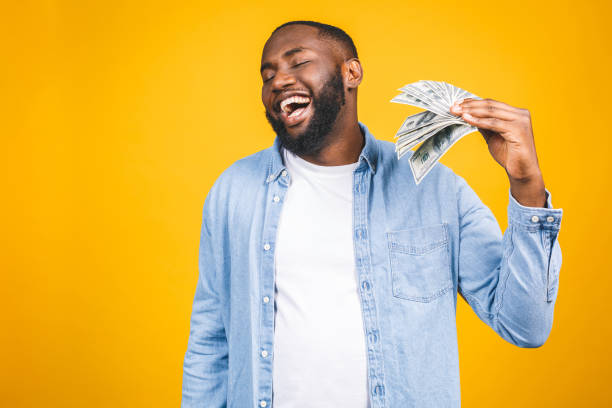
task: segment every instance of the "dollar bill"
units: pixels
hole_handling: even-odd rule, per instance
[[[391,102],[398,103],[406,104],[414,106],[423,108],[431,111],[441,116],[447,116],[447,113],[443,110],[436,107],[429,103],[425,99],[421,99],[417,96],[406,93],[402,93],[391,100]]]
[[[399,89],[404,92],[418,97],[427,102],[430,106],[434,107],[444,114],[441,116],[445,116],[452,117],[451,113],[446,111],[446,107],[448,106],[448,103],[444,96],[439,94],[431,88],[427,86],[424,82],[415,82],[417,83],[409,84]]]
[[[411,105],[425,109],[425,111],[407,117],[396,133],[396,153],[399,159],[414,147],[421,144],[409,160],[415,182],[419,184],[451,146],[464,136],[478,130],[461,118],[450,113],[450,108],[457,100],[469,98],[477,99],[481,98],[467,91],[444,82],[427,80],[421,80],[404,86],[399,89],[402,93],[393,98],[391,102]]]
[[[395,138],[405,135],[415,130],[434,123],[444,122],[449,120],[449,118],[438,115],[430,111],[424,111],[407,117],[399,129],[396,133]]]
[[[409,159],[409,163],[416,183],[419,184],[423,179],[431,170],[441,157],[449,150],[451,146],[464,136],[477,130],[474,126],[467,127],[464,125],[452,124],[438,132],[434,135],[426,140],[423,144]]]
[[[396,151],[400,157],[408,150],[417,145],[423,142],[433,136],[438,132],[445,128],[454,124],[463,125],[457,121],[446,121],[432,124],[428,126],[423,127],[417,130],[413,133],[401,137],[396,144]],[[404,138],[409,135],[411,137]]]

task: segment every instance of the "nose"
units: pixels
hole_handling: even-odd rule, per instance
[[[282,70],[277,71],[277,72],[272,80],[272,90],[279,90],[292,85],[296,83],[296,80],[294,76],[287,72]]]

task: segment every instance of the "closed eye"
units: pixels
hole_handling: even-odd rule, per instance
[[[309,60],[305,61],[298,63],[294,65],[293,66],[293,67],[297,67],[305,64],[310,62],[312,61]],[[269,81],[270,80],[275,76],[273,75],[268,78],[263,80],[264,83]]]

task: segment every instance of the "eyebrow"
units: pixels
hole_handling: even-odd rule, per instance
[[[308,49],[308,48],[300,46],[289,50],[284,53],[283,52],[282,58],[286,58],[290,56]],[[265,62],[267,63],[262,64],[260,69],[260,73],[262,73],[264,69],[270,68],[274,65],[270,62]]]

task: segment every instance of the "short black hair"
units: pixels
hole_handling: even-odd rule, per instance
[[[287,22],[277,27],[272,33],[270,37],[280,29],[286,26],[293,25],[305,25],[314,27],[318,29],[320,37],[330,39],[340,44],[347,54],[349,58],[358,58],[357,50],[351,37],[344,31],[338,27],[314,21],[297,20]]]

